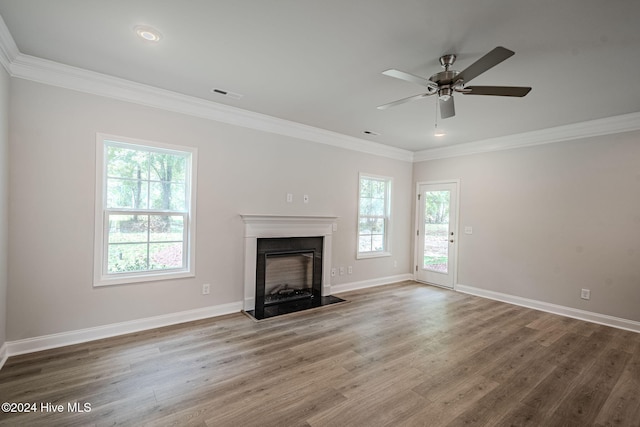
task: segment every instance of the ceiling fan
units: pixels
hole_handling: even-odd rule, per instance
[[[532,87],[500,86],[465,86],[466,83],[512,56],[515,52],[500,46],[491,51],[462,71],[449,70],[456,60],[456,55],[448,54],[439,58],[444,70],[433,75],[428,79],[398,70],[392,69],[383,72],[382,74],[421,85],[427,88],[427,92],[376,107],[380,110],[433,95],[438,93],[440,111],[443,119],[455,116],[453,93],[457,92],[467,95],[478,95],[523,97],[529,93]]]

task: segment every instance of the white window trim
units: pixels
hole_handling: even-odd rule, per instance
[[[196,219],[196,196],[197,158],[197,148],[166,144],[153,141],[144,140],[101,133],[96,133],[96,175],[95,198],[94,263],[94,272],[93,283],[94,287],[135,283],[163,280],[176,279],[195,276]],[[106,219],[107,212],[106,205],[106,192],[104,188],[104,172],[106,168],[106,160],[104,156],[104,141],[114,141],[160,149],[191,153],[191,167],[189,175],[189,189],[186,202],[189,207],[188,220],[185,224],[185,235],[188,239],[186,253],[186,268],[178,270],[167,270],[163,271],[122,273],[115,275],[106,275],[106,268],[105,246],[108,223]],[[144,212],[153,214],[154,210]]]
[[[360,172],[358,177],[357,194],[357,209],[356,232],[356,259],[363,259],[384,257],[388,257],[392,256],[391,240],[392,228],[392,217],[391,213],[393,178],[391,177]],[[359,247],[359,240],[360,206],[360,183],[363,178],[369,178],[373,179],[384,180],[388,183],[386,191],[387,190],[385,212],[386,217],[385,226],[385,233],[384,237],[385,251],[378,251],[360,252]]]

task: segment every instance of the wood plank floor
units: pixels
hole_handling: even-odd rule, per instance
[[[0,372],[0,402],[30,402],[38,404],[38,412],[24,414],[0,413],[0,426],[104,426],[108,425],[153,426],[518,426],[640,426],[640,334],[620,330],[410,282],[405,282],[339,295],[350,302],[255,323],[241,313],[10,358]],[[69,413],[67,404],[91,404],[91,412]],[[48,403],[65,405],[62,413],[43,412],[39,405]]]

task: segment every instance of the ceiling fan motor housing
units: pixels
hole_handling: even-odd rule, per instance
[[[462,87],[462,80],[455,80],[460,72],[453,70],[445,70],[432,75],[429,80],[434,81],[438,86],[438,94],[439,98],[445,101],[449,99],[452,95],[454,90]]]
[[[459,72],[454,70],[448,71],[442,71],[432,75],[429,79],[434,82],[441,86],[449,85],[454,82]]]

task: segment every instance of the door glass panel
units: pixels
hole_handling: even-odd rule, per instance
[[[424,247],[423,268],[429,270],[442,273],[448,273],[449,243],[449,222],[450,200],[451,193],[448,191],[428,191],[424,193],[425,200],[424,225]]]

